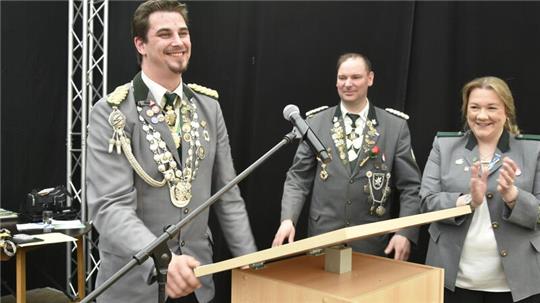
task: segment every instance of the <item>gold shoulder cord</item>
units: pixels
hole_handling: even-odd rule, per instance
[[[219,97],[219,95],[217,91],[204,86],[193,83],[191,83],[187,84],[188,87],[197,92],[205,95],[215,99],[217,100]]]
[[[132,152],[129,139],[125,135],[124,129],[126,122],[126,116],[117,108],[126,98],[130,87],[130,83],[122,86],[117,87],[114,92],[109,95],[106,101],[112,106],[113,110],[109,116],[109,123],[113,129],[113,135],[109,141],[109,153],[113,152],[113,146],[116,146],[116,150],[119,155],[121,153],[120,148],[124,151],[125,156],[135,172],[148,184],[153,187],[162,187],[168,182],[165,178],[160,181],[155,180],[145,172],[134,156]]]
[[[153,187],[163,187],[168,182],[165,178],[160,181],[154,179],[145,172],[132,153],[131,148],[129,141],[125,136],[121,136],[120,138],[122,149],[124,152],[128,161],[136,173],[148,184]]]

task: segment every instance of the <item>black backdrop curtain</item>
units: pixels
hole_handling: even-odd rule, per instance
[[[517,101],[518,121],[525,133],[540,133],[535,120],[539,109],[537,75],[540,65],[536,55],[540,53],[540,2],[405,2],[352,2],[314,2],[262,1],[218,2],[188,1],[193,52],[189,70],[183,77],[186,82],[201,84],[218,90],[229,132],[236,169],[240,172],[280,140],[292,127],[282,116],[282,109],[289,103],[297,104],[303,112],[322,105],[335,105],[338,101],[335,86],[335,61],[341,53],[352,51],[364,53],[373,61],[376,82],[369,92],[369,101],[380,107],[392,107],[411,115],[409,122],[416,157],[421,169],[425,164],[436,131],[451,131],[460,129],[460,89],[464,83],[477,76],[494,75],[507,80]],[[66,158],[67,20],[67,2],[30,2],[4,1],[0,3],[2,35],[1,56],[1,206],[16,210],[27,192],[36,187],[46,187],[65,182]],[[282,184],[296,148],[292,144],[281,151],[240,184],[247,206],[258,247],[268,248],[279,224]],[[138,70],[129,30],[131,16],[139,2],[110,1],[109,18],[109,57],[108,90],[129,81]],[[43,251],[57,265],[44,268],[59,280],[63,278],[64,254]],[[229,302],[229,273],[217,275],[217,302]],[[231,257],[214,219],[211,223],[216,235],[216,261]],[[415,262],[424,262],[426,233],[412,257]],[[14,282],[13,267],[8,263],[2,267],[2,281]],[[45,284],[40,276],[29,275],[29,288]],[[300,236],[305,235],[305,214],[299,229]]]

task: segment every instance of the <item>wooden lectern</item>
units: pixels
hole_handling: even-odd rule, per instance
[[[245,270],[235,269],[232,273],[232,302],[380,302],[443,302],[443,269],[408,262],[398,261],[386,258],[356,253],[352,253],[352,269],[349,273],[336,274],[324,270],[324,256],[301,256],[269,264],[261,270]]]
[[[325,248],[372,236],[393,232],[403,228],[425,224],[471,213],[469,205],[455,208],[345,228],[239,257],[212,264],[200,266],[195,269],[196,277],[232,269],[232,302],[391,302],[443,302],[443,292],[444,278],[443,269],[380,257],[356,253],[342,254],[343,258],[336,262],[325,260],[325,256],[304,255],[269,263],[264,262],[312,251],[318,248]],[[327,271],[332,262],[339,264],[345,263],[344,270]],[[250,264],[251,269],[236,269]]]

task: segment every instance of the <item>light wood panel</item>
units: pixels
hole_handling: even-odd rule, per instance
[[[194,271],[197,277],[242,267],[251,264],[259,263],[306,252],[316,248],[322,248],[352,241],[360,239],[393,232],[403,228],[425,224],[432,222],[459,216],[471,213],[471,209],[468,205],[454,208],[388,220],[345,228],[275,247],[238,257],[215,263],[197,267]]]
[[[16,273],[17,271],[16,280],[16,303],[26,303],[26,251],[23,249],[18,249],[16,256]]]
[[[324,271],[324,256],[300,256],[272,263],[260,270],[242,270],[236,269],[232,271],[232,302],[236,303],[251,302],[379,302],[442,302],[443,296],[443,270],[438,268],[363,254],[353,253],[352,271],[348,273],[337,274]]]
[[[25,303],[27,298],[26,289],[26,280],[27,274],[26,265],[27,253],[33,250],[44,247],[51,244],[76,241],[77,245],[77,269],[78,295],[76,299],[77,302],[83,299],[85,295],[85,268],[83,242],[83,234],[81,234],[76,238],[60,233],[49,233],[33,235],[33,237],[41,239],[42,241],[20,244],[17,245],[16,260],[16,303]]]

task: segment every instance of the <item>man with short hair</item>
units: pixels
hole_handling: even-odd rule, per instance
[[[308,123],[331,155],[333,160],[327,164],[320,162],[305,141],[300,143],[285,182],[282,203],[281,223],[272,245],[280,245],[286,240],[290,242],[294,241],[296,223],[307,197],[311,193],[311,202],[308,221],[308,235],[312,236],[350,226],[369,223],[392,218],[396,212],[401,217],[419,213],[419,201],[420,173],[412,152],[409,131],[406,121],[408,116],[395,110],[389,109],[383,110],[373,105],[367,98],[368,88],[373,85],[374,77],[370,61],[363,55],[356,53],[346,53],[338,59],[336,88],[341,100],[338,105],[330,108],[324,107],[308,114]],[[410,253],[410,242],[417,242],[418,228],[410,228],[397,231],[391,238],[386,235],[348,243],[355,251],[379,255],[387,255],[393,252],[395,259],[407,260]],[[392,200],[393,193],[400,196],[397,202]]]
[[[100,285],[131,260],[134,255],[163,232],[163,228],[181,220],[235,177],[227,131],[215,91],[198,85],[185,85],[181,75],[186,71],[191,53],[190,33],[187,24],[187,10],[184,4],[167,0],[151,0],[140,5],[134,13],[132,27],[134,44],[138,53],[141,70],[130,83],[120,86],[110,95],[96,103],[90,117],[87,151],[87,198],[90,216],[100,235],[99,247],[101,264],[96,283]],[[166,291],[168,302],[210,302],[214,295],[214,285],[211,276],[195,277],[193,270],[198,265],[212,263],[212,236],[208,224],[209,211],[204,210],[167,243],[173,255],[168,268]],[[245,206],[237,186],[222,196],[213,206],[232,253],[239,256],[256,250]],[[143,265],[135,268],[98,297],[98,302],[154,302],[158,295],[157,283],[150,283],[155,277],[153,261],[148,259]]]

